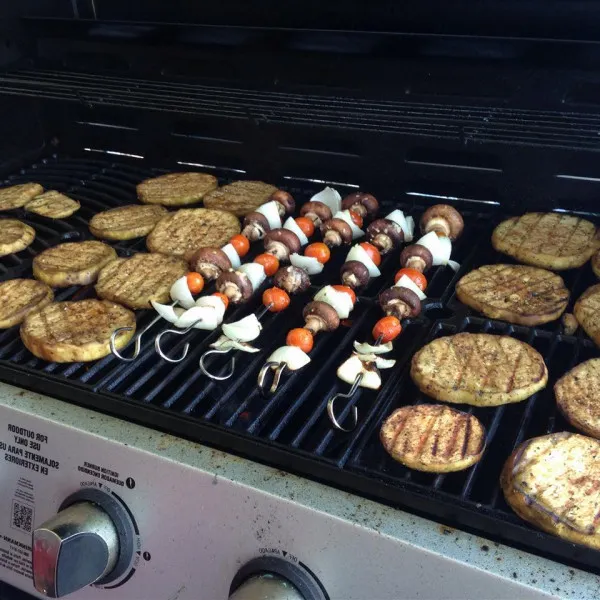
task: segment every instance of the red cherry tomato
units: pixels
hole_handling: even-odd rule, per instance
[[[212,294],[212,295],[217,297],[220,298],[223,303],[224,303],[225,309],[227,309],[229,304],[229,300],[227,296],[224,294],[217,292]]]
[[[412,268],[401,268],[396,274],[394,278],[395,283],[397,283],[401,277],[405,275],[411,279],[417,286],[421,291],[425,291],[427,284],[427,280],[425,276],[421,272],[416,269]]]
[[[333,285],[332,287],[338,291],[341,292],[348,294],[350,296],[353,306],[356,302],[356,295],[354,291],[350,287],[343,285]]]
[[[290,296],[282,289],[277,287],[273,287],[268,289],[263,293],[262,300],[264,306],[267,307],[270,312],[279,312],[284,310],[290,305]]]
[[[195,272],[191,272],[187,274],[187,284],[189,289],[192,294],[199,294],[203,290],[204,286],[204,280],[201,274]]]
[[[315,228],[314,224],[312,220],[306,217],[297,217],[295,220],[296,223],[306,236],[310,237],[314,234]]]
[[[329,260],[331,255],[329,247],[325,244],[321,242],[317,242],[307,246],[305,250],[305,256],[310,257],[316,258],[321,264],[326,264]]]
[[[289,331],[286,338],[286,344],[290,346],[295,346],[300,348],[303,352],[308,353],[312,350],[314,341],[311,332],[304,328],[297,328]]]
[[[248,252],[250,247],[250,243],[248,239],[244,236],[240,234],[233,236],[230,240],[230,242],[233,246],[237,253],[240,257],[244,257]]]
[[[363,224],[363,217],[355,211],[349,209],[349,213],[352,220],[357,227],[362,228]]]
[[[264,269],[267,276],[271,276],[275,274],[279,268],[279,260],[272,254],[265,253],[257,256],[254,260],[254,262],[262,265]]]
[[[386,316],[378,321],[375,325],[372,331],[373,338],[377,340],[381,337],[381,343],[386,343],[393,340],[401,333],[402,329],[399,319],[393,316]]]
[[[359,244],[366,252],[369,256],[375,265],[378,266],[381,264],[381,256],[379,250],[373,245],[367,242],[363,242]]]

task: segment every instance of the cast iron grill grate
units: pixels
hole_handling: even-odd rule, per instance
[[[501,466],[516,444],[532,436],[569,428],[555,408],[552,391],[553,382],[575,364],[597,354],[593,343],[579,331],[573,336],[563,336],[558,322],[531,329],[482,318],[460,304],[454,296],[454,284],[462,275],[479,265],[507,261],[492,250],[489,239],[494,224],[499,218],[496,205],[461,205],[467,227],[452,256],[462,264],[459,274],[441,267],[431,272],[426,307],[420,318],[408,322],[392,355],[398,361],[395,369],[384,373],[384,385],[378,393],[361,389],[346,406],[344,416],[356,405],[360,416],[359,426],[350,435],[332,431],[325,412],[328,397],[348,388],[334,376],[337,365],[351,353],[353,339],[367,340],[374,322],[382,315],[376,301],[378,292],[391,284],[398,266],[397,254],[384,260],[382,275],[361,296],[348,327],[317,339],[309,367],[285,377],[277,394],[265,400],[258,392],[254,382],[268,352],[282,343],[289,327],[302,324],[301,311],[310,294],[294,300],[288,312],[265,316],[261,347],[265,350],[257,355],[238,355],[235,378],[226,382],[209,382],[198,369],[198,359],[218,333],[197,332],[183,338],[172,336],[169,350],[176,355],[187,341],[192,343],[188,359],[175,366],[160,360],[153,350],[153,335],[165,326],[156,325],[145,340],[139,360],[127,365],[110,356],[94,363],[55,364],[37,360],[21,344],[17,327],[0,333],[0,379],[277,466],[455,525],[593,571],[598,571],[598,554],[539,532],[519,520],[505,504],[497,483]],[[531,344],[542,353],[551,374],[548,387],[525,402],[493,409],[473,409],[488,429],[488,448],[481,462],[466,472],[435,476],[407,470],[387,456],[378,441],[379,426],[387,414],[400,405],[427,401],[411,382],[408,372],[413,352],[433,338],[462,331],[508,334]],[[113,160],[89,156],[74,158],[50,157],[9,177],[5,184],[35,181],[68,194],[82,202],[82,209],[68,220],[52,221],[18,210],[5,216],[25,219],[39,233],[31,250],[0,259],[0,280],[31,275],[31,260],[36,252],[62,241],[90,239],[86,221],[97,211],[135,201],[135,183],[164,171],[146,167],[142,161]],[[595,280],[589,266],[563,275],[574,300]],[[288,181],[282,182],[301,204],[322,186],[316,184]],[[338,254],[314,283],[313,291],[326,281],[336,280],[344,252]],[[94,295],[93,287],[61,289],[56,299],[77,299]],[[396,203],[418,218],[423,209],[415,196],[403,195]],[[122,257],[146,249],[143,240],[114,244]],[[247,304],[234,310],[228,318],[233,321],[260,307],[260,293]],[[148,311],[138,313],[138,328],[148,323],[153,316]],[[231,178],[231,172],[215,171],[223,182]],[[384,210],[393,204],[384,201]]]

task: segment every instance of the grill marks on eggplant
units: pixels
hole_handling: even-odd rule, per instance
[[[5,329],[21,323],[28,313],[34,310],[41,309],[52,301],[54,296],[50,287],[43,283],[33,279],[13,279],[0,283],[0,329]]]
[[[575,304],[574,309],[574,313],[575,317],[584,330],[593,340],[596,344],[600,346],[600,284],[597,284],[587,289],[580,297]]]
[[[36,233],[34,229],[28,225],[18,220],[12,219],[2,219],[0,222],[0,256],[4,256],[22,251],[30,245],[35,238]]]
[[[168,211],[164,207],[157,205],[127,205],[100,212],[93,216],[89,223],[89,227],[92,234],[97,237],[110,240],[127,240],[148,235],[154,228],[160,219],[167,215]]]

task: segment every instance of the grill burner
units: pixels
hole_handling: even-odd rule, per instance
[[[510,261],[494,252],[489,241],[493,225],[501,218],[495,206],[457,205],[465,216],[465,232],[453,249],[453,257],[463,265],[458,275],[443,267],[432,271],[426,306],[420,318],[408,322],[392,355],[399,364],[384,376],[384,387],[378,392],[360,389],[340,414],[340,421],[348,416],[353,405],[359,408],[360,423],[350,435],[332,430],[326,412],[327,399],[348,387],[334,376],[338,364],[351,353],[353,339],[366,340],[372,325],[381,316],[376,301],[378,291],[392,284],[398,266],[396,253],[384,260],[382,275],[360,297],[350,326],[318,338],[308,367],[285,378],[276,395],[266,400],[255,386],[257,374],[268,352],[283,343],[288,324],[301,322],[301,309],[309,295],[292,303],[284,324],[281,314],[269,314],[263,319],[262,352],[255,356],[239,353],[235,379],[224,382],[209,381],[198,369],[198,359],[218,334],[197,331],[181,339],[171,338],[170,354],[178,354],[188,340],[192,347],[187,358],[175,367],[157,359],[150,334],[145,338],[139,359],[128,365],[111,356],[90,364],[50,364],[32,357],[20,342],[17,327],[0,333],[0,379],[281,467],[442,521],[598,573],[598,553],[534,530],[514,515],[504,502],[497,480],[503,463],[517,443],[533,436],[571,428],[556,411],[552,389],[555,381],[574,365],[597,354],[594,344],[580,331],[574,336],[562,336],[559,321],[532,329],[481,318],[459,303],[454,296],[454,284],[465,273],[483,264]],[[408,470],[388,457],[377,439],[381,422],[393,409],[404,404],[427,401],[408,377],[410,359],[416,350],[434,338],[462,331],[508,334],[531,344],[541,353],[549,368],[550,380],[547,388],[523,403],[495,408],[469,408],[488,428],[487,450],[479,464],[464,472],[437,476]],[[31,258],[38,252],[57,243],[91,238],[86,223],[96,211],[135,201],[135,183],[164,171],[134,164],[87,157],[71,158],[54,156],[41,161],[9,178],[5,184],[33,181],[68,194],[82,202],[82,209],[67,220],[53,222],[20,210],[5,214],[25,220],[38,231],[32,247],[17,255],[0,258],[0,280],[31,276]],[[574,301],[595,279],[588,265],[562,275]],[[314,283],[311,293],[336,275],[345,255],[339,251]],[[145,249],[145,239],[113,244],[121,257]],[[57,300],[79,299],[93,295],[93,287],[60,290]],[[260,307],[260,293],[245,306],[238,307],[228,318],[236,320]],[[284,182],[301,205],[318,189],[290,187]],[[408,195],[399,206],[418,218],[423,209]],[[138,328],[146,326],[155,315],[148,311],[138,313]],[[222,180],[232,175],[215,172]],[[227,369],[227,357],[222,358],[222,368]]]

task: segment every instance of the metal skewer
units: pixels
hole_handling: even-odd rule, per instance
[[[173,329],[173,328],[165,330],[156,336],[155,341],[155,350],[163,359],[170,363],[178,363],[184,360],[188,353],[190,345],[187,341],[179,358],[170,358],[161,348],[161,341],[164,335],[169,334],[184,335],[194,328],[197,323],[202,322],[199,320],[184,329]]]
[[[277,363],[279,362],[266,362],[260,370],[258,377],[257,384],[260,389],[263,396],[267,396],[276,392],[282,375],[287,366],[286,362]],[[272,370],[274,374],[272,383],[267,392],[265,389],[265,383],[269,370]]]

